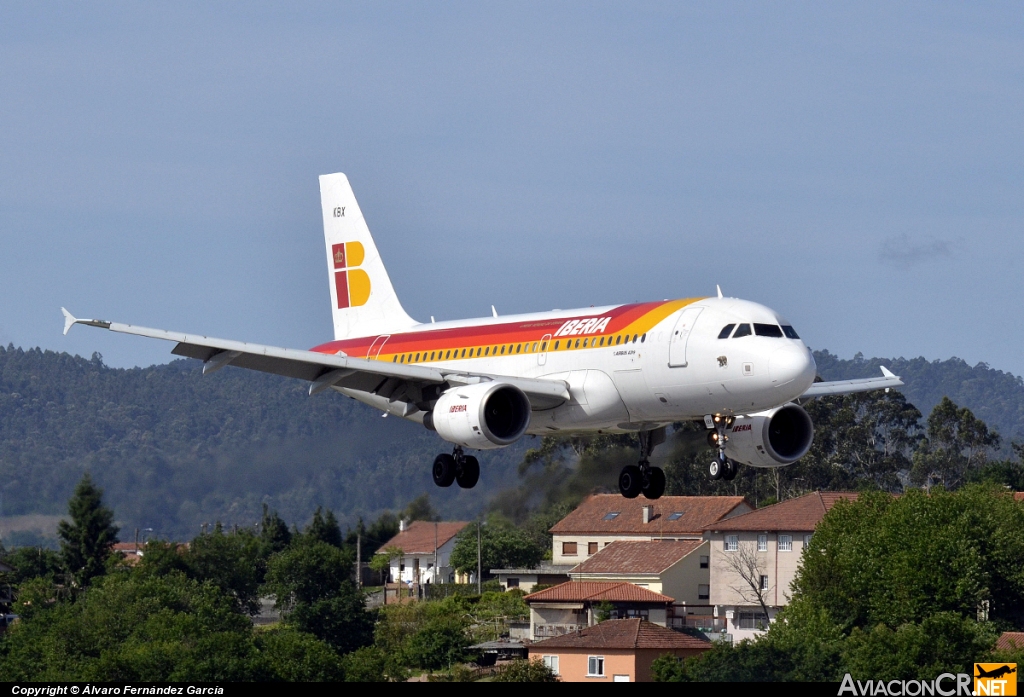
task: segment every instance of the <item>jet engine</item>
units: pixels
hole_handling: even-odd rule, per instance
[[[519,439],[529,426],[531,415],[531,404],[524,392],[511,384],[499,382],[485,382],[450,389],[441,395],[432,411],[424,417],[424,425],[435,431],[447,441],[469,448],[483,450],[505,447]]]
[[[795,404],[789,404],[743,418],[736,419],[729,431],[725,449],[727,456],[735,461],[756,467],[777,467],[791,464],[807,453],[813,441],[813,425],[809,416],[803,408]]]

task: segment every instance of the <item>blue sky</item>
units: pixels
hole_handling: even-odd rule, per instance
[[[1024,17],[1018,4],[449,3],[216,4],[3,3],[0,11],[0,342],[87,354],[98,350],[112,366],[146,365],[168,360],[171,345],[80,328],[63,338],[60,305],[79,315],[301,348],[332,338],[316,175],[346,171],[406,309],[420,320],[486,315],[492,303],[503,313],[709,294],[720,284],[727,294],[764,302],[789,318],[810,346],[839,353],[963,359],[1024,375],[1020,280],[1024,241]]]

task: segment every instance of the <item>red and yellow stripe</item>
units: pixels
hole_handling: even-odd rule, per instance
[[[404,363],[423,363],[470,358],[485,358],[548,351],[579,350],[619,345],[645,334],[671,314],[701,298],[623,305],[599,314],[584,312],[567,317],[441,329],[427,329],[420,331],[392,334],[381,348],[379,336],[364,337],[333,341],[314,347],[312,351],[330,354],[341,352],[348,356]],[[569,321],[595,318],[609,318],[602,331],[561,336],[553,335]]]

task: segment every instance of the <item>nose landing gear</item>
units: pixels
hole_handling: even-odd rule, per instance
[[[708,444],[712,447],[718,447],[718,453],[716,457],[711,463],[709,469],[709,475],[712,480],[721,480],[732,481],[736,476],[738,469],[737,463],[726,456],[725,449],[728,438],[727,431],[734,421],[732,416],[708,415],[704,417],[705,425],[711,430],[708,434]]]
[[[666,484],[666,479],[662,469],[650,465],[649,458],[655,446],[665,441],[665,427],[653,430],[643,430],[639,432],[641,451],[641,458],[637,465],[629,465],[623,468],[619,476],[619,483],[620,493],[626,498],[635,498],[642,493],[648,499],[658,499],[663,495]]]
[[[480,470],[478,460],[473,456],[466,456],[460,446],[456,446],[451,455],[441,453],[435,459],[432,469],[432,474],[435,485],[442,487],[448,487],[457,482],[459,487],[467,489],[474,487],[478,482]]]

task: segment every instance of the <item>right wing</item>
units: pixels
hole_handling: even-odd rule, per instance
[[[801,401],[827,395],[839,395],[883,389],[888,389],[904,385],[900,378],[884,367],[881,367],[882,377],[813,383],[798,399]]]
[[[76,323],[122,333],[177,342],[172,354],[203,360],[204,375],[229,365],[310,381],[310,395],[332,387],[345,388],[387,399],[387,403],[404,402],[403,415],[429,410],[431,402],[450,386],[496,381],[512,384],[525,392],[534,409],[549,409],[570,400],[568,386],[564,381],[514,377],[417,365],[398,364],[302,350],[275,347],[148,328],[102,320],[78,319],[62,307],[65,320],[64,334]]]

